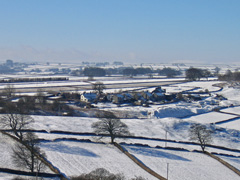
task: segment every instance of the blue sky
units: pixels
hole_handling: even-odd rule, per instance
[[[240,0],[0,0],[0,60],[12,59],[15,61],[72,62],[91,61],[113,61],[153,63],[172,62],[197,62],[222,63],[239,62],[240,58]]]

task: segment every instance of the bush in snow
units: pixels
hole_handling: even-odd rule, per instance
[[[103,168],[99,168],[95,170],[94,170],[87,174],[83,174],[77,177],[72,177],[71,180],[125,180],[125,177],[121,174],[116,174],[116,175],[111,173],[105,169]]]
[[[95,170],[94,170],[87,174],[83,174],[79,176],[75,177],[72,177],[71,180],[126,180],[125,176],[122,174],[115,174],[111,173],[107,170],[103,168],[99,168]],[[135,178],[130,179],[133,180],[144,180],[146,179],[140,176],[135,176]]]

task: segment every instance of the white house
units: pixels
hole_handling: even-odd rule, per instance
[[[80,100],[84,102],[92,102],[97,99],[97,94],[95,93],[84,93],[80,96]]]

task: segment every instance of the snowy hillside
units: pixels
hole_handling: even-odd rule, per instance
[[[168,178],[176,180],[208,179],[215,180],[236,179],[240,177],[217,161],[202,153],[194,151],[201,150],[200,145],[190,142],[189,137],[189,129],[192,124],[197,123],[205,124],[209,129],[213,130],[212,139],[212,146],[206,148],[207,151],[218,153],[218,156],[239,169],[240,167],[240,128],[239,107],[228,107],[240,104],[240,95],[236,89],[227,87],[222,90],[219,87],[211,86],[217,82],[212,81],[208,83],[203,82],[183,83],[175,85],[166,89],[174,91],[180,91],[190,90],[197,87],[194,92],[207,90],[212,91],[201,100],[186,102],[182,101],[166,104],[154,104],[149,107],[133,106],[124,105],[120,107],[116,105],[100,103],[95,106],[99,110],[109,110],[118,113],[131,113],[136,118],[123,118],[120,120],[127,125],[133,137],[117,138],[116,142],[121,144],[128,152],[145,165],[157,173],[166,178],[167,176],[167,164],[169,167]],[[99,120],[98,118],[88,117],[43,116],[32,115],[34,122],[30,128],[36,130],[36,134],[41,140],[40,148],[46,153],[48,160],[64,174],[68,177],[77,176],[83,173],[87,173],[98,168],[104,168],[113,173],[121,173],[128,179],[141,176],[149,180],[156,179],[141,168],[115,146],[110,144],[110,137],[105,137],[100,139],[99,135],[94,134],[91,125]],[[15,143],[13,140],[6,136],[0,134],[0,143],[1,147],[0,160],[0,167],[22,170],[15,166],[11,159],[11,150]],[[227,100],[216,99],[216,94],[222,94]],[[0,178],[5,179],[9,179],[9,174],[4,174],[0,173]],[[176,150],[176,148],[181,148],[181,150]]]
[[[69,177],[72,176],[77,176],[83,173],[87,173],[98,168],[104,168],[115,174],[120,173],[124,174],[128,179],[133,178],[137,175],[145,178],[152,179],[156,179],[145,171],[140,168],[132,161],[115,147],[113,145],[103,144],[87,143],[83,142],[65,141],[60,141],[58,142],[52,142],[42,143],[41,147],[46,153],[49,158],[48,158],[55,166],[59,167],[60,171],[61,171]]]

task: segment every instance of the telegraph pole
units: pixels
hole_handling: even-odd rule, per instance
[[[167,180],[168,180],[169,168],[169,163],[167,163]]]

